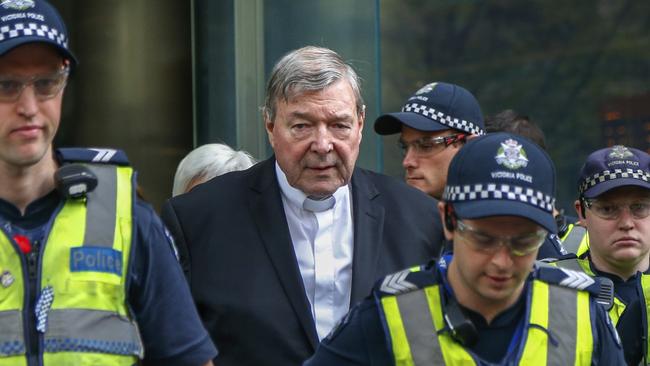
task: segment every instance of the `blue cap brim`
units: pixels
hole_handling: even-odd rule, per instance
[[[374,131],[381,135],[387,135],[400,133],[402,129],[402,124],[417,130],[431,132],[451,129],[452,128],[416,113],[408,112],[397,112],[383,115],[377,118],[374,125]]]
[[[495,216],[516,216],[528,219],[536,223],[551,233],[557,233],[557,225],[552,214],[540,208],[536,208],[528,204],[510,200],[481,200],[479,201],[451,202],[458,218],[463,219],[477,219]]]
[[[599,183],[583,192],[583,197],[590,198],[594,198],[612,189],[625,186],[636,186],[641,187],[646,189],[650,189],[650,182],[646,182],[642,180],[631,178],[619,178]]]

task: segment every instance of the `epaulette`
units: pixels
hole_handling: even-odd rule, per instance
[[[61,164],[79,162],[84,163],[109,164],[126,166],[130,165],[127,157],[123,150],[103,148],[58,148],[55,153],[58,160]]]
[[[534,278],[547,283],[583,291],[587,291],[594,297],[596,301],[607,309],[612,308],[614,301],[614,287],[613,283],[610,279],[603,277],[592,277],[585,273],[564,268],[561,268],[548,265],[540,265],[538,263],[533,273]]]
[[[377,281],[373,289],[374,294],[378,297],[393,296],[418,290],[427,287],[438,284],[439,282],[436,268],[423,265],[410,268],[390,274]]]

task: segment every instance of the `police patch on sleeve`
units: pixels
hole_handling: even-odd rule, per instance
[[[172,235],[171,234],[167,228],[163,225],[164,233],[177,261],[180,261],[179,252],[176,245]]]

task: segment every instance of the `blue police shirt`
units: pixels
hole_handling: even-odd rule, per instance
[[[341,324],[327,337],[322,341],[313,357],[305,362],[304,366],[351,365],[393,366],[394,362],[382,324],[375,299],[369,298],[352,309]],[[505,365],[510,359],[505,357],[510,341],[513,337],[525,306],[525,290],[517,303],[500,314],[488,325],[480,314],[469,312],[468,316],[474,321],[479,333],[479,342],[470,350],[482,360],[481,365]],[[616,336],[606,313],[595,301],[591,301],[592,319],[592,326],[595,331],[594,340],[592,365],[624,365],[620,346],[616,340]]]
[[[201,365],[216,356],[217,352],[199,318],[188,287],[180,267],[175,257],[160,220],[150,206],[139,199],[134,206],[134,249],[131,259],[128,281],[128,302],[137,322],[145,350],[144,365],[163,365],[194,366]],[[16,233],[28,236],[33,245],[39,245],[43,235],[41,228],[46,225],[61,202],[61,196],[54,190],[49,194],[33,202],[28,206],[23,216],[14,205],[0,199],[0,219],[5,230],[12,235]],[[26,307],[28,318],[28,352],[29,366],[37,366],[38,358],[34,353],[38,348],[38,337],[33,314],[35,286],[35,280],[30,282],[30,298]]]

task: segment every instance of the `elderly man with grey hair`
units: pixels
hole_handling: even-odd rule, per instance
[[[435,200],[395,179],[355,167],[361,141],[365,112],[357,74],[337,53],[327,48],[306,47],[289,52],[275,66],[268,81],[266,102],[263,110],[265,127],[275,155],[247,170],[223,175],[167,202],[163,210],[163,218],[178,244],[200,315],[220,352],[215,360],[218,365],[299,365],[314,352],[318,342],[328,334],[349,308],[369,294],[375,280],[398,269],[428,260],[438,252],[442,235]],[[410,286],[397,279],[388,286]]]
[[[186,155],[178,165],[174,178],[172,193],[173,197],[188,192],[197,185],[205,182],[215,177],[234,171],[244,170],[249,168],[257,162],[246,151],[236,151],[227,145],[218,143],[212,143],[199,146]]]

